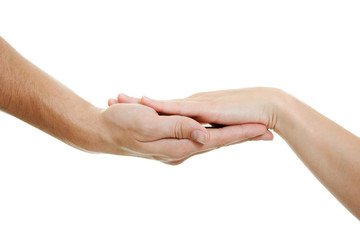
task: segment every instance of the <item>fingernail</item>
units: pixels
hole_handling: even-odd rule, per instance
[[[125,94],[119,93],[118,95],[118,99],[119,98],[126,96]]]
[[[111,98],[108,100],[108,106],[110,106],[116,103],[116,100]]]
[[[195,141],[202,144],[205,144],[207,140],[207,134],[202,131],[198,130],[196,130],[192,132],[191,138]]]

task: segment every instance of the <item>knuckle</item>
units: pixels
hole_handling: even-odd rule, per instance
[[[240,135],[239,139],[242,138],[240,139],[245,139],[252,135],[250,130],[246,127],[242,127],[237,131],[239,132],[238,135],[239,137]]]
[[[180,120],[176,120],[174,128],[174,137],[180,139],[181,139],[185,136],[183,136],[183,131],[184,127],[183,122],[179,119]]]

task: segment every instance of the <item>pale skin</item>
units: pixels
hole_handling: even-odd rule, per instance
[[[118,104],[106,109],[97,108],[77,95],[72,91],[24,58],[0,36],[0,110],[12,115],[40,129],[70,145],[89,152],[98,152],[155,159],[169,164],[176,165],[193,155],[231,144],[251,140],[270,140],[274,137],[267,129],[265,125],[259,123],[238,125],[219,129],[207,129],[193,119],[183,116],[161,116],[152,108],[137,104]]]
[[[268,129],[272,129],[284,139],[309,169],[332,194],[351,212],[360,220],[360,139],[351,133],[292,96],[278,89],[268,88],[250,88],[200,93],[187,98],[168,101],[161,101],[150,99],[146,97],[139,99],[120,94],[117,99],[109,99],[109,106],[118,103],[139,103],[152,108],[160,113],[187,116],[201,122],[224,125],[252,123],[263,123]]]
[[[179,164],[189,157],[219,147],[250,140],[271,140],[273,136],[267,129],[272,129],[284,138],[305,164],[324,185],[360,220],[360,139],[352,134],[293,97],[277,89],[263,88],[244,89],[195,94],[187,99],[168,101],[157,101],[146,98],[138,99],[119,94],[118,100],[110,99],[108,103],[112,106],[105,110],[95,107],[28,61],[13,49],[5,40],[0,37],[0,109],[30,124],[71,145],[82,150],[148,158],[171,164]],[[206,129],[198,122],[225,125],[225,127],[213,129]],[[171,116],[158,115],[158,113],[166,114]]]

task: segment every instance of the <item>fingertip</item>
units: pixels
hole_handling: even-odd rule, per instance
[[[108,100],[108,105],[109,107],[117,102],[115,99],[111,98],[109,99]]]
[[[160,111],[163,109],[159,108],[158,104],[155,103],[154,105],[154,101],[148,97],[146,96],[142,96],[142,98],[140,100],[140,104],[147,106],[154,109],[155,111],[160,112],[162,112]]]
[[[119,102],[122,98],[123,94],[119,93],[117,97],[117,98]]]
[[[264,138],[261,140],[273,140],[274,138],[274,136],[272,132],[268,130],[267,130],[265,134],[261,136]]]
[[[125,100],[129,98],[130,97],[122,93],[119,93],[117,97],[117,98],[119,102],[123,102]]]
[[[191,139],[199,143],[204,145],[205,144],[208,142],[209,137],[208,133],[197,129],[193,131],[191,135]]]
[[[274,139],[274,136],[272,132],[268,130],[267,129],[266,133],[265,133],[262,135],[252,138],[251,140],[259,140],[270,141]]]
[[[267,131],[267,130],[266,126],[262,124],[257,124],[251,123],[249,124],[239,125],[242,129],[243,137],[250,138],[248,139],[254,138],[258,136],[260,136],[266,133]]]
[[[117,99],[119,103],[140,103],[141,100],[138,98],[132,97],[122,93],[119,93]]]
[[[194,119],[188,118],[192,123],[192,129],[193,129],[190,136],[190,139],[204,145],[205,144],[207,143],[210,137],[208,130],[200,123]]]
[[[141,101],[142,104],[146,105],[146,103],[150,103],[151,101],[151,99],[145,96],[142,96]]]
[[[259,127],[259,131],[260,131],[264,134],[268,131],[267,127],[265,125],[261,124],[257,124]]]

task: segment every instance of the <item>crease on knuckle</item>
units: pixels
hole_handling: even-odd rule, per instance
[[[235,139],[238,140],[241,138],[241,139],[245,139],[248,138],[249,134],[249,132],[246,127],[241,126],[238,131],[238,133],[239,133],[237,138]]]
[[[176,120],[174,130],[174,137],[178,139],[182,139],[184,137],[183,134],[183,128],[184,128],[183,124],[180,120]]]

